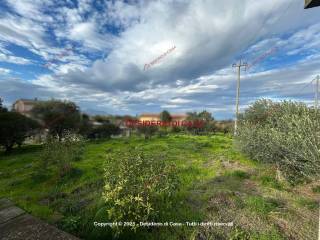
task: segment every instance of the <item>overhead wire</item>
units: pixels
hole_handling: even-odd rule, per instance
[[[270,12],[263,22],[263,23],[260,28],[257,34],[255,34],[253,38],[250,42],[252,42],[252,43],[256,41],[263,28],[263,24],[264,26],[267,22],[267,21],[271,16],[273,12],[274,8],[276,5],[277,1],[275,1],[273,7],[272,7]],[[272,23],[275,24],[281,20],[279,19],[281,19],[286,15],[288,11],[291,7],[295,1],[290,0],[284,12],[282,12],[282,14],[276,19],[277,20]],[[249,45],[251,45],[250,43]]]

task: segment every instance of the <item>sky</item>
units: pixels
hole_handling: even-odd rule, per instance
[[[234,118],[237,71],[232,65],[241,59],[249,64],[249,68],[241,70],[240,111],[244,111],[250,104],[263,97],[277,101],[285,100],[302,101],[309,105],[313,104],[315,88],[314,82],[310,83],[320,72],[320,7],[304,10],[304,0],[161,0],[157,1],[147,0],[117,1],[95,0],[0,0],[0,95],[6,106],[11,106],[14,101],[21,98],[46,100],[51,98],[73,101],[85,112],[91,114],[126,114],[157,113],[164,110],[174,113],[208,110],[217,119]]]

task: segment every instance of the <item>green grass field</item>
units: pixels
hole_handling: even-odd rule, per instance
[[[275,168],[271,165],[264,165],[248,159],[235,150],[232,138],[224,135],[206,136],[171,135],[163,137],[155,137],[149,140],[136,137],[117,139],[95,142],[87,142],[82,160],[73,163],[76,169],[70,176],[61,179],[53,169],[47,178],[40,178],[35,172],[42,146],[31,145],[16,149],[9,155],[0,152],[0,197],[5,197],[10,199],[28,212],[84,239],[103,239],[109,232],[93,226],[93,221],[104,221],[104,215],[103,202],[101,196],[104,181],[103,177],[106,153],[116,150],[125,151],[129,148],[136,147],[155,154],[166,153],[166,160],[175,163],[178,167],[178,174],[181,182],[179,191],[175,194],[172,209],[164,214],[166,222],[210,222],[224,223],[233,222],[233,227],[220,226],[210,227],[169,227],[153,228],[148,231],[126,232],[119,238],[126,239],[281,239],[316,239],[317,231],[317,221],[319,190],[319,183],[312,183],[292,187],[285,182],[277,182]]]

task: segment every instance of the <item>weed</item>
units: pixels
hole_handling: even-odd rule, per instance
[[[312,190],[314,193],[320,193],[320,185],[313,187]]]
[[[232,172],[229,172],[225,175],[230,176],[241,179],[248,179],[250,178],[250,174],[244,171],[240,170],[236,170]]]
[[[318,203],[317,201],[304,198],[299,198],[297,201],[298,205],[300,205],[300,206],[308,208],[309,210],[313,210],[318,208]]]
[[[270,176],[265,175],[260,177],[260,180],[263,186],[266,186],[274,188],[279,190],[283,189],[283,187],[275,178]]]
[[[253,211],[257,213],[262,216],[264,216],[268,215],[268,213],[277,208],[279,204],[278,203],[276,200],[272,199],[266,199],[260,196],[249,196],[245,201],[246,206],[252,211]]]
[[[62,229],[63,229],[69,232],[76,232],[78,229],[80,225],[80,220],[81,220],[79,216],[71,216],[67,217],[62,220],[60,226],[61,224]]]

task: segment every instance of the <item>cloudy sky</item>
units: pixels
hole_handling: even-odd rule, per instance
[[[320,71],[320,8],[303,10],[304,0],[161,0],[157,1],[147,0],[117,1],[94,0],[0,0],[0,96],[8,107],[18,98],[34,98],[45,99],[56,98],[74,101],[80,106],[82,111],[94,114],[98,113],[117,114],[138,114],[144,112],[158,112],[164,109],[177,113],[207,109],[218,119],[234,117],[236,85],[236,69],[231,65],[243,58],[251,67],[242,72],[240,104],[242,110],[259,98],[270,98],[276,100],[291,99],[312,104],[314,93],[314,85],[308,84]],[[154,64],[146,69],[143,67],[158,58]]]

